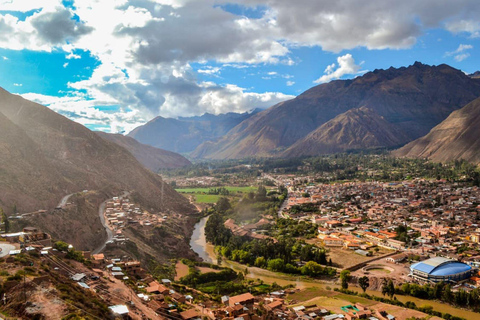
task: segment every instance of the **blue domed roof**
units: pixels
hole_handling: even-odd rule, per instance
[[[410,269],[427,273],[433,276],[446,276],[453,275],[471,270],[472,267],[464,263],[449,259],[441,257],[436,257],[420,262],[411,265]]]
[[[472,267],[464,263],[458,262],[452,262],[440,266],[434,269],[431,273],[431,275],[436,276],[447,276],[456,274],[468,271],[472,269]]]

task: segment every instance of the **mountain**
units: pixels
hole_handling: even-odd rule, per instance
[[[95,132],[104,139],[113,142],[129,151],[142,165],[154,172],[157,172],[162,169],[167,169],[184,167],[190,165],[191,162],[179,154],[140,143],[134,139],[120,134],[113,134],[101,132]]]
[[[422,158],[427,158],[439,162],[446,162],[459,159],[463,159],[473,163],[480,164],[480,97],[459,110],[455,111],[445,120],[434,128],[425,136],[409,143],[405,146],[393,152],[393,155],[401,157]]]
[[[188,153],[192,151],[203,142],[217,139],[225,134],[231,129],[243,121],[249,118],[261,110],[256,109],[249,113],[229,113],[217,115],[206,113],[202,116],[190,117],[181,117],[177,119],[169,118],[157,117],[142,126],[138,127],[127,135],[144,144],[171,151],[181,153]]]
[[[398,146],[404,144],[408,138],[399,130],[393,125],[389,123],[382,117],[370,109],[363,107],[362,108],[352,109],[338,116],[322,125],[304,138],[299,140],[279,155],[286,157],[309,156],[324,154],[343,152],[348,150],[361,149],[368,149],[378,147],[389,147]]]
[[[475,78],[480,78],[480,71],[477,71],[469,75],[470,77]]]
[[[442,121],[452,112],[480,96],[480,79],[473,79],[462,72],[447,65],[430,66],[417,62],[413,66],[373,71],[351,80],[338,80],[316,86],[310,89],[291,100],[280,103],[245,120],[234,128],[219,141],[205,143],[198,147],[190,156],[194,157],[215,159],[238,158],[253,156],[269,156],[290,146],[333,118],[351,109],[365,107],[372,110],[385,119],[388,123],[393,124],[411,141],[425,135],[429,130]]]
[[[100,136],[81,125],[66,118],[45,107],[9,93],[0,88],[0,206],[6,208],[16,205],[20,213],[42,209],[53,209],[63,196],[87,189],[100,190],[110,196],[128,190],[132,191],[132,197],[145,206],[160,211],[193,212],[194,209],[185,198],[176,192],[158,176],[145,168],[125,149],[111,142],[104,140]]]

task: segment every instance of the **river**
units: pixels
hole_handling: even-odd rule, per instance
[[[222,266],[228,267],[238,272],[243,272],[247,269],[247,278],[259,279],[270,284],[274,282],[282,286],[291,285],[301,289],[311,287],[321,288],[326,289],[327,286],[334,288],[339,286],[329,282],[324,282],[313,280],[309,280],[302,277],[289,276],[254,267],[247,267],[236,262],[223,260]],[[217,260],[213,245],[206,242],[205,233],[205,226],[209,216],[203,218],[195,225],[190,244],[192,250],[196,252],[204,261],[217,264]],[[425,300],[412,297],[397,295],[396,297],[403,302],[410,301],[415,302],[417,306],[428,305],[432,306],[435,310],[452,314],[469,319],[480,319],[480,315],[476,313],[467,310],[457,309],[449,305],[430,300]],[[380,292],[376,291],[367,290],[367,293],[371,295],[382,296]],[[357,287],[350,287],[349,289],[357,291],[362,291]]]

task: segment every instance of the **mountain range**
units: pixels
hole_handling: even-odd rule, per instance
[[[142,165],[154,172],[157,172],[162,169],[168,169],[184,167],[192,164],[189,160],[177,153],[157,148],[143,144],[132,138],[121,134],[114,134],[102,132],[95,132],[104,139],[113,142],[129,151]]]
[[[188,117],[181,117],[177,119],[160,117],[156,117],[144,125],[136,128],[127,135],[142,143],[158,148],[180,153],[189,153],[205,141],[213,141],[221,137],[238,124],[254,115],[261,110],[255,108],[254,111],[242,113],[229,113],[217,115],[206,113],[202,116]]]
[[[427,158],[439,162],[446,162],[459,159],[463,159],[473,163],[480,164],[480,97],[459,110],[455,111],[445,120],[435,127],[425,136],[420,138],[393,152],[393,155],[401,157],[422,158]]]
[[[0,88],[0,206],[10,208],[15,204],[20,212],[54,208],[63,196],[87,189],[100,190],[111,196],[131,189],[133,197],[148,208],[153,208],[157,211],[193,212],[195,210],[184,197],[176,192],[157,175],[145,168],[124,148],[103,138],[81,125],[43,106],[7,92]]]
[[[256,156],[288,156],[292,157],[307,154],[314,155],[329,152],[337,152],[353,149],[380,147],[389,147],[412,141],[427,134],[432,128],[444,120],[454,111],[480,96],[480,79],[470,77],[463,72],[446,65],[431,66],[416,62],[409,67],[391,68],[384,70],[375,70],[351,80],[338,80],[316,86],[306,91],[295,98],[278,104],[245,119],[218,140],[204,142],[189,155],[194,158],[221,159],[242,158]],[[367,108],[369,112],[348,112],[359,108]],[[359,125],[363,128],[356,131],[354,127]]]

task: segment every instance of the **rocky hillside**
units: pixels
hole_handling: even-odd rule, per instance
[[[378,147],[390,147],[403,145],[408,139],[406,135],[372,110],[363,107],[356,109],[352,109],[338,116],[322,125],[304,138],[298,141],[280,155],[284,157],[307,156],[343,152],[348,150],[361,149],[366,149]]]
[[[471,78],[462,72],[447,65],[429,66],[416,62],[413,66],[372,71],[352,80],[337,80],[311,88],[294,99],[280,103],[243,121],[217,142],[204,143],[191,154],[195,157],[216,159],[237,158],[252,156],[269,156],[278,151],[289,147],[335,117],[349,110],[364,107],[371,109],[389,123],[395,125],[410,141],[425,135],[429,130],[442,121],[453,111],[458,109],[480,96],[480,79]]]
[[[459,159],[463,159],[473,163],[480,164],[480,97],[461,109],[453,112],[448,118],[430,131],[427,135],[412,142],[400,149],[393,152],[394,156],[420,158],[426,158],[440,162],[446,162]]]
[[[101,190],[109,195],[117,194],[124,190],[131,190],[139,203],[160,211],[192,212],[194,209],[187,200],[172,189],[156,175],[143,167],[128,151],[114,143],[105,140],[95,133],[45,107],[11,94],[0,88],[0,207],[11,208],[15,203],[19,212],[54,208],[64,195],[87,189],[92,190]]]
[[[101,132],[95,132],[103,138],[114,143],[126,149],[143,165],[154,172],[157,172],[162,169],[167,169],[184,167],[190,165],[191,162],[179,154],[140,143],[133,138],[119,134],[113,134]]]
[[[203,142],[211,140],[215,140],[227,133],[231,129],[240,123],[260,111],[255,109],[252,113],[231,113],[216,115],[206,113],[205,115],[194,117],[182,117],[177,119],[169,118],[157,117],[142,126],[138,127],[127,135],[144,144],[171,151],[181,153],[188,153],[192,151]]]

